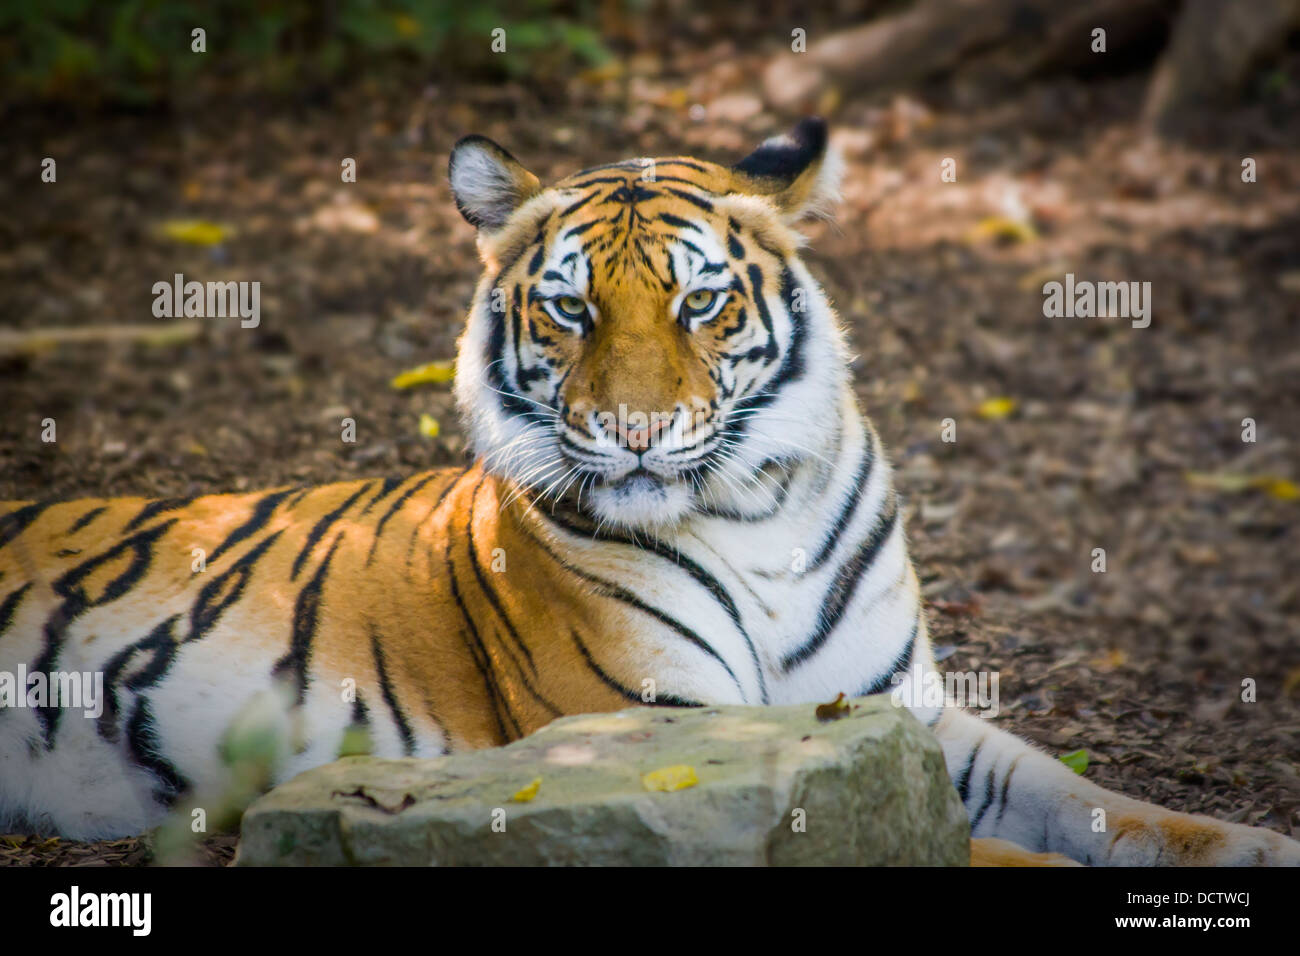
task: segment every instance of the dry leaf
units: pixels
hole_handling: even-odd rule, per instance
[[[815,715],[818,720],[824,722],[840,719],[849,715],[851,708],[844,693],[840,692],[834,700],[828,703],[816,706]]]

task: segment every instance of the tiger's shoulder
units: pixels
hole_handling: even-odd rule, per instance
[[[290,574],[309,561],[312,551],[340,521],[365,529],[375,537],[422,492],[446,488],[466,470],[438,469],[406,476],[360,479],[316,485],[285,485],[253,491],[156,498],[137,496],[0,502],[0,631],[25,592],[38,582],[64,595],[102,579],[103,588],[88,588],[121,594],[135,586],[150,573],[194,573],[278,537],[300,538],[300,547],[288,558]]]

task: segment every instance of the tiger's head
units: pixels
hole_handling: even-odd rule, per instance
[[[823,212],[836,195],[840,161],[828,148],[825,122],[809,118],[787,136],[771,139],[731,168],[686,157],[635,159],[592,168],[546,187],[503,148],[482,136],[466,136],[452,150],[448,174],[458,209],[476,229],[484,269],[458,349],[456,393],[473,448],[491,472],[521,484],[543,499],[565,497],[598,522],[647,531],[676,524],[695,511],[741,513],[763,508],[779,491],[779,476],[835,438],[847,365],[837,319],[797,254],[803,238],[792,228],[801,218]]]

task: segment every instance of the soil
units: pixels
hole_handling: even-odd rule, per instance
[[[1145,75],[1043,79],[1005,96],[978,98],[952,90],[828,104],[847,163],[844,203],[833,222],[811,225],[808,258],[851,332],[859,397],[891,450],[943,667],[1000,672],[1000,725],[1059,755],[1086,749],[1090,780],[1163,806],[1296,833],[1300,820],[1300,499],[1300,204],[1300,115],[1295,96],[1241,108],[1200,142],[1152,142],[1135,125]],[[456,138],[472,130],[495,138],[546,180],[628,155],[689,153],[730,162],[790,122],[767,112],[753,90],[763,56],[700,46],[629,70],[585,73],[557,92],[524,84],[394,87],[367,81],[307,103],[240,102],[168,113],[10,116],[0,163],[19,174],[0,181],[0,330],[173,322],[152,317],[153,283],[171,278],[261,280],[261,326],[244,330],[237,319],[205,319],[191,341],[66,345],[0,355],[0,497],[165,496],[400,473],[463,460],[465,449],[446,385],[396,391],[389,379],[422,362],[450,358],[478,271],[473,231],[457,214],[444,179],[445,157]],[[1135,329],[1127,318],[1046,318],[1042,284],[1070,272],[1080,279],[1151,282],[1151,326]],[[0,864],[135,865],[150,859],[145,842],[78,843],[0,836]],[[171,220],[210,220],[230,232],[212,247],[175,242],[158,231]],[[229,862],[233,838],[209,840],[207,862]],[[38,183],[41,157],[58,157],[58,183]],[[340,182],[342,158],[356,158],[357,182]],[[344,417],[356,419],[356,444],[338,440]],[[422,413],[441,423],[433,440],[416,428]],[[1242,158],[1255,159],[1259,181],[1242,182]],[[955,158],[957,182],[941,182],[943,159]],[[57,443],[40,441],[45,418],[56,420]],[[1256,421],[1257,442],[1241,440],[1246,417]]]

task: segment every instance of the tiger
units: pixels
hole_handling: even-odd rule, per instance
[[[361,726],[375,755],[426,758],[510,743],[562,716],[640,706],[788,705],[891,692],[938,672],[888,455],[854,395],[846,334],[826,294],[801,259],[801,223],[834,210],[843,166],[822,119],[808,118],[730,166],[684,156],[632,159],[589,168],[547,186],[504,148],[483,136],[465,136],[451,150],[447,177],[457,209],[475,229],[483,270],[457,344],[453,390],[473,460],[464,467],[253,493],[8,502],[0,519],[0,673],[103,675],[102,703],[84,714],[48,701],[0,708],[0,822],[81,839],[124,837],[158,825],[181,800],[219,791],[229,771],[219,756],[222,733],[252,701],[275,696],[295,731],[272,783],[336,759],[346,734]],[[935,736],[970,825],[972,862],[1011,865],[1300,865],[1300,844],[1276,832],[1163,809],[1098,787],[1043,751],[946,699],[900,701]]]

